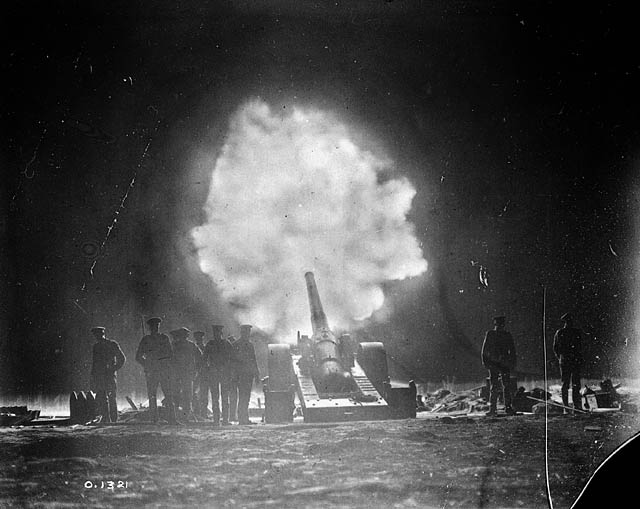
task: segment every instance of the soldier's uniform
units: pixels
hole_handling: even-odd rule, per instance
[[[243,325],[240,327],[241,335],[234,345],[234,364],[237,371],[238,387],[238,419],[240,424],[252,424],[249,418],[248,411],[252,387],[254,379],[259,381],[259,374],[254,347],[249,338],[252,325]]]
[[[516,364],[516,354],[514,341],[512,336],[508,331],[504,330],[505,317],[500,316],[494,318],[495,329],[487,331],[482,348],[482,361],[484,366],[489,370],[490,384],[490,410],[489,414],[495,414],[497,410],[497,404],[498,394],[501,389],[503,393],[506,413],[514,413],[511,405],[512,399],[512,395],[509,389],[510,373]],[[500,386],[497,384],[500,379]]]
[[[222,424],[229,424],[229,373],[232,350],[230,343],[222,337],[223,326],[217,325],[213,325],[213,339],[208,342],[205,348],[204,355],[206,367],[206,374],[208,389],[205,394],[205,404],[208,404],[208,393],[211,392],[213,420],[216,425],[222,416]],[[220,409],[220,405],[222,411],[222,415]]]
[[[97,413],[101,415],[104,422],[116,422],[118,415],[116,396],[117,385],[116,380],[116,372],[122,367],[125,362],[125,356],[117,342],[106,338],[104,327],[94,327],[91,330],[97,340],[93,347],[92,363],[90,389],[96,393]]]
[[[230,363],[229,382],[229,421],[238,422],[238,387],[240,366],[237,361],[233,349]],[[237,340],[234,336],[230,335],[227,339],[233,348]]]
[[[139,344],[136,355],[136,361],[144,367],[149,403],[150,419],[154,422],[158,422],[157,397],[157,390],[159,385],[164,395],[168,413],[168,420],[172,423],[176,422],[173,390],[172,383],[172,365],[173,347],[168,336],[157,331],[161,318],[152,318],[147,321],[152,330],[151,334],[145,335]]]
[[[193,391],[193,384],[202,363],[202,353],[196,344],[188,340],[189,330],[184,327],[170,332],[174,339],[173,348],[173,364],[174,374],[175,402],[176,406],[182,409],[186,417],[192,417],[193,413],[192,401]]]
[[[204,354],[203,356],[193,384],[193,402],[194,412],[200,417],[207,418],[207,405],[206,394],[208,390],[206,379],[206,367],[204,358]],[[204,352],[205,346],[204,337],[205,333],[201,331],[197,331],[193,333],[195,343],[203,354]]]
[[[580,390],[581,382],[581,368],[583,363],[582,346],[582,334],[581,330],[573,326],[573,318],[570,313],[566,313],[560,318],[564,323],[564,327],[557,330],[554,336],[553,350],[559,362],[560,369],[561,373],[562,385],[561,391],[563,404],[569,406],[568,398],[569,386],[572,388],[572,400],[575,409],[582,409]]]

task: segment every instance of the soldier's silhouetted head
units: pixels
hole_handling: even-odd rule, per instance
[[[505,326],[506,318],[505,316],[497,316],[493,318],[493,320],[494,326],[497,328],[502,328]]]
[[[248,339],[250,335],[252,327],[251,325],[246,324],[240,326],[241,339]]]
[[[212,324],[212,328],[214,339],[221,339],[224,327],[223,325],[214,324],[213,326]]]
[[[190,332],[189,328],[184,327],[174,330],[170,332],[171,336],[176,339],[187,339]]]
[[[159,325],[162,321],[163,320],[159,317],[152,317],[147,320],[147,323],[152,333],[157,333],[159,329]]]
[[[105,327],[97,326],[91,329],[92,334],[93,334],[96,339],[101,339],[105,337]]]

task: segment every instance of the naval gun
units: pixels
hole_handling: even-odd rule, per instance
[[[305,422],[321,422],[408,418],[416,416],[416,387],[413,382],[403,385],[391,384],[388,369],[386,353],[382,342],[369,342],[355,343],[347,333],[337,337],[331,330],[324,312],[313,273],[308,271],[305,276],[311,318],[312,336],[298,334],[296,346],[278,343],[268,345],[267,376],[262,382],[265,399],[265,423],[292,422],[296,396]]]

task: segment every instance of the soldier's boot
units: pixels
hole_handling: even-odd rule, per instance
[[[505,387],[504,389],[505,411],[506,415],[513,415],[516,413],[512,407],[512,397],[509,391],[509,387]]]
[[[159,417],[158,415],[157,400],[156,398],[150,398],[149,401],[149,418],[150,422],[154,423],[158,423]]]
[[[169,423],[175,425],[181,424],[183,423],[179,422],[176,416],[177,412],[176,410],[176,406],[173,400],[174,399],[170,397],[171,398],[165,398],[169,401],[167,401],[167,419]]]
[[[497,405],[498,395],[495,384],[494,382],[491,386],[490,393],[490,410],[485,414],[488,416],[492,416],[497,415]]]
[[[206,406],[203,400],[203,395],[199,393],[197,397],[194,401],[194,410],[197,416],[201,418],[206,418]]]
[[[254,424],[249,418],[248,411],[248,407],[246,410],[243,406],[242,408],[239,408],[238,412],[239,424],[242,425],[249,425]]]
[[[221,409],[222,413],[221,416],[221,424],[226,426],[230,424],[229,421],[229,408],[228,395],[224,394],[221,399],[222,399]]]
[[[574,388],[572,392],[573,403],[574,409],[579,410],[583,410],[582,403],[582,395],[581,397],[579,386],[578,388]]]
[[[237,387],[235,388],[232,387],[229,397],[229,421],[238,422],[238,396]]]

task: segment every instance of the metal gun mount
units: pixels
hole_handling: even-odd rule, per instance
[[[294,348],[287,344],[268,344],[268,376],[262,381],[265,398],[265,423],[292,422],[296,395],[305,422],[321,422],[388,419],[416,417],[416,385],[412,382],[403,386],[392,386],[389,379],[386,353],[382,342],[368,342],[356,344],[347,333],[337,338],[330,329],[322,305],[313,273],[308,271],[305,276],[310,309],[312,332],[311,337],[298,333],[297,344]]]

